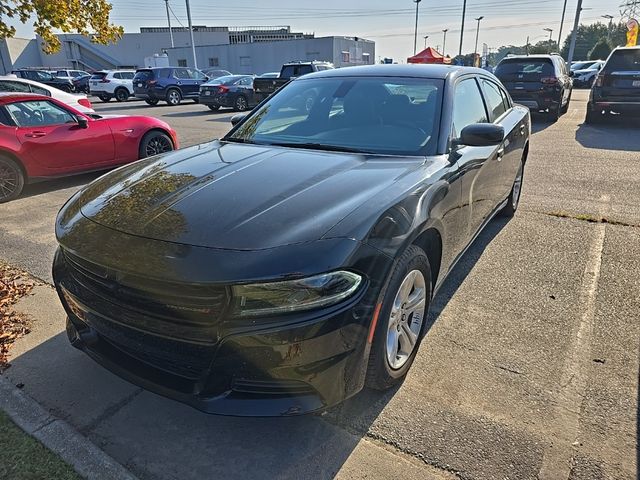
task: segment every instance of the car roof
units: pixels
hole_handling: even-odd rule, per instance
[[[52,88],[45,84],[43,84],[39,82],[15,76],[0,76],[0,81],[3,80],[13,81],[32,85],[37,86],[41,88],[47,89],[51,89]]]
[[[418,77],[434,79],[445,79],[452,75],[457,76],[466,73],[483,74],[481,75],[492,76],[487,71],[479,68],[452,65],[422,64],[381,64],[377,65],[346,67],[307,74],[303,78],[362,76],[385,76],[408,77]]]
[[[614,50],[614,51],[619,50],[635,50],[640,49],[640,45],[636,45],[638,46],[626,46],[616,47]]]
[[[10,103],[21,100],[33,100],[50,99],[51,97],[31,93],[9,92],[0,92],[0,104],[2,105]]]

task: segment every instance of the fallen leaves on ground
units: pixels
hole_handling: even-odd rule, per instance
[[[29,333],[29,319],[26,315],[18,313],[13,309],[13,305],[21,298],[29,294],[33,288],[35,284],[25,273],[15,268],[5,264],[0,263],[0,374],[9,367],[8,358],[9,351],[15,340]]]

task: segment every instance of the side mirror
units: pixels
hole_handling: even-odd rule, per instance
[[[466,126],[462,131],[459,138],[453,142],[458,145],[475,146],[491,146],[500,144],[504,139],[504,129],[502,126],[489,123],[479,123]]]
[[[240,122],[248,115],[246,114],[236,114],[231,118],[231,122],[233,126],[237,125]]]
[[[88,128],[88,119],[84,117],[80,116],[77,117],[77,122],[78,126],[82,129],[84,129]]]

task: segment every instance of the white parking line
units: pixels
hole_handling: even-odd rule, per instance
[[[581,404],[587,387],[591,347],[596,307],[596,302],[606,230],[606,224],[595,224],[595,233],[591,239],[581,284],[579,300],[577,307],[582,307],[583,311],[576,331],[571,334],[563,371],[560,381],[560,389],[556,396],[557,436],[553,444],[548,445],[544,455],[541,469],[538,476],[541,480],[552,479],[569,479],[573,454],[578,443]],[[600,199],[607,206],[610,198],[607,194]]]

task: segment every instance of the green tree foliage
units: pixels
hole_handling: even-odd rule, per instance
[[[606,38],[601,38],[589,52],[589,59],[592,60],[606,59],[609,55],[611,53],[612,47]]]
[[[589,53],[600,40],[609,36],[611,47],[622,46],[626,44],[626,36],[627,28],[624,23],[614,24],[610,33],[608,24],[598,22],[590,25],[581,25],[578,27],[574,54],[573,60],[579,60],[588,58]],[[571,31],[566,38],[560,53],[567,60],[572,33]]]
[[[0,0],[0,39],[14,36],[16,32],[14,27],[7,24],[4,20],[8,18],[18,18],[23,24],[34,18],[34,31],[43,38],[43,49],[45,53],[54,53],[60,49],[60,42],[53,32],[57,30],[66,33],[78,33],[91,36],[91,40],[96,43],[106,44],[117,40],[123,35],[123,28],[109,23],[109,16],[112,6],[105,0]]]

